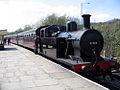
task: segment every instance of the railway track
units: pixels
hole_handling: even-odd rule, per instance
[[[113,76],[120,79],[120,70],[118,71],[113,71],[112,74]]]
[[[119,79],[115,77],[114,76],[112,81],[111,78],[108,76],[106,76],[106,80],[103,80],[100,76],[99,79],[96,80],[100,80],[100,81],[103,85],[107,87],[111,90],[120,90],[120,79]]]
[[[113,79],[112,81],[111,78],[107,75],[105,79],[107,80],[104,80],[102,76],[95,76],[94,78],[86,77],[90,79],[91,79],[91,80],[96,82],[110,89],[111,90],[120,90],[120,71],[119,73],[115,74],[117,73],[112,73]]]

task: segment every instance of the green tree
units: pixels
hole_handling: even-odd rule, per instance
[[[57,20],[58,18],[55,14],[51,14],[53,15],[47,16],[44,20],[43,18],[42,25],[50,25],[57,24]]]
[[[23,31],[26,31],[32,29],[31,25],[25,25],[23,29]]]
[[[113,21],[101,23],[94,24],[94,27],[101,32],[104,38],[104,50],[107,50],[105,51],[109,54],[107,55],[111,54],[116,55],[120,55],[120,50],[119,52],[120,48],[120,36],[119,38],[120,34],[120,20],[116,19],[113,20]]]
[[[75,21],[78,25],[78,29],[80,30],[81,29],[80,20],[78,18],[74,17],[67,17],[66,15],[60,16],[56,16],[55,14],[51,14],[53,15],[48,16],[44,19],[40,20],[41,23],[40,24],[43,25],[60,25],[65,26],[68,20],[69,21]],[[40,26],[41,25],[36,25],[36,26]],[[37,23],[39,24],[39,22]]]
[[[8,35],[16,34],[21,32],[26,31],[32,29],[32,26],[28,25],[26,25],[22,28],[20,28],[14,31],[15,32],[8,33]]]

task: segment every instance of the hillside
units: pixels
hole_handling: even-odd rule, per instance
[[[118,55],[120,56],[120,19],[112,19],[114,20],[110,20],[106,22],[102,23],[96,23],[92,24],[93,27],[101,32],[104,38],[104,49],[102,50],[105,50],[108,56],[109,54]]]

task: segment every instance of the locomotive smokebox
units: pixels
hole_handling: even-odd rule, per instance
[[[84,14],[83,16],[82,14],[83,20],[83,28],[88,29],[90,29],[90,16],[92,15],[88,14]]]

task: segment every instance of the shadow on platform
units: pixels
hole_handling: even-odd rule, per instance
[[[19,49],[13,48],[4,48],[3,52],[4,51],[12,51],[17,50]]]

